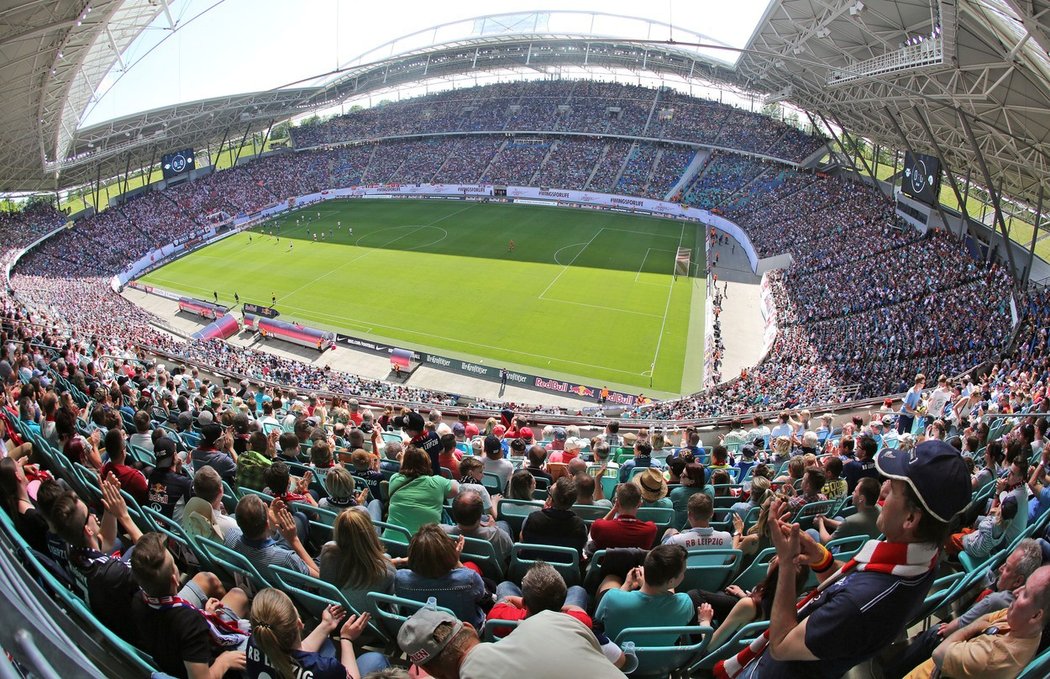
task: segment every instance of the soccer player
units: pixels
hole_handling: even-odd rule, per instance
[[[213,291],[213,294],[214,300],[217,304],[218,301],[218,298],[217,291]]]
[[[513,239],[509,241],[508,246],[508,252],[511,253],[515,250],[516,246],[516,244],[514,240]]]

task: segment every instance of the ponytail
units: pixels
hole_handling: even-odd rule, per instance
[[[265,656],[264,662],[270,665],[279,679],[295,679],[295,670],[290,653],[298,645],[299,639],[298,613],[288,596],[279,590],[268,588],[260,591],[253,600],[250,617],[252,629],[252,640]]]

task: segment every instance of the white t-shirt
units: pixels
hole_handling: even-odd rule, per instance
[[[723,531],[715,531],[711,526],[702,528],[692,528],[665,538],[662,544],[677,544],[689,549],[705,548],[718,549],[731,549],[733,545],[732,537],[730,533]]]
[[[947,389],[938,386],[931,394],[928,401],[927,410],[928,415],[936,419],[942,417],[945,408],[951,396],[951,392]]]
[[[562,612],[544,611],[523,620],[512,633],[497,643],[482,643],[472,649],[463,660],[459,675],[461,679],[491,679],[495,677],[529,677],[533,679],[562,679],[566,677],[586,677],[590,679],[623,678],[623,674],[604,656],[594,633],[580,621]]]

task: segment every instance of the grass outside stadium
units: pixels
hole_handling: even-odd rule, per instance
[[[296,210],[189,254],[143,277],[140,282],[208,301],[216,291],[221,302],[233,306],[235,293],[241,301],[269,305],[275,295],[282,319],[481,363],[660,397],[696,391],[702,383],[705,295],[703,226],[691,223],[596,210],[435,200],[350,200],[333,201]],[[677,248],[690,248],[693,276],[673,276]]]

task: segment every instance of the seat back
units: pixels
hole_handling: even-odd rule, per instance
[[[742,552],[738,549],[713,549],[701,548],[689,550],[687,558],[685,579],[677,589],[681,591],[686,591],[694,589],[716,592],[723,590],[732,580],[736,576],[742,557]]]
[[[283,591],[319,621],[324,610],[330,604],[342,606],[349,614],[359,615],[364,611],[359,611],[352,605],[339,588],[330,583],[287,568],[275,565],[269,568],[273,578]],[[390,639],[385,630],[374,621],[369,621],[368,628],[386,643]]]
[[[407,548],[412,536],[409,530],[399,525],[391,523],[373,520],[374,525],[381,530],[380,539],[389,555],[393,557],[407,557]]]
[[[259,591],[272,586],[268,578],[263,575],[245,556],[214,540],[202,537],[197,539],[197,542],[208,555],[212,563],[217,566],[228,575],[230,580],[247,592],[250,598]]]
[[[167,517],[160,512],[149,507],[145,507],[143,511],[151,520],[155,527],[155,530],[164,534],[182,550],[184,561],[196,561],[197,567],[201,570],[214,571],[216,567],[212,562],[210,556],[196,543],[195,539],[184,530],[179,523]]]
[[[675,512],[673,508],[661,507],[640,507],[637,511],[637,518],[642,521],[651,521],[656,524],[657,530],[654,544],[659,544],[666,530],[674,524],[675,518]]]
[[[719,661],[727,659],[735,655],[768,629],[769,621],[751,622],[740,628],[728,639],[716,648],[712,649],[699,661],[690,668],[690,677],[702,672],[709,673]]]
[[[823,501],[810,502],[800,507],[792,518],[791,523],[799,524],[801,532],[813,527],[813,520],[816,515],[821,514],[829,516],[833,509],[841,503],[837,500],[827,500]]]
[[[498,519],[507,522],[511,528],[511,535],[516,536],[520,534],[522,526],[527,516],[533,512],[543,509],[544,503],[532,500],[528,501],[524,500],[504,499],[498,503]]]
[[[508,577],[518,584],[530,566],[534,563],[541,560],[548,563],[563,576],[567,586],[580,585],[580,565],[579,552],[575,549],[568,547],[522,543],[515,543],[512,548]]]
[[[416,611],[427,606],[426,602],[422,602],[377,592],[369,592],[367,596],[379,619],[379,625],[390,638],[396,638],[402,624]],[[455,613],[448,608],[437,606],[437,609],[455,617]]]
[[[761,551],[754,559],[735,579],[732,584],[736,585],[747,592],[752,589],[766,577],[770,562],[776,554],[775,548],[771,547]]]
[[[497,556],[493,544],[487,540],[464,536],[464,545],[461,555],[461,561],[471,561],[482,570],[482,575],[496,582],[501,582],[504,578],[504,565]]]
[[[692,665],[702,658],[713,632],[709,626],[676,626],[674,627],[637,627],[624,629],[617,635],[615,643],[622,647],[626,641],[634,642],[639,664],[636,670],[631,673],[630,677],[667,677],[673,672]],[[686,640],[678,645],[667,644],[666,640],[671,636]]]

